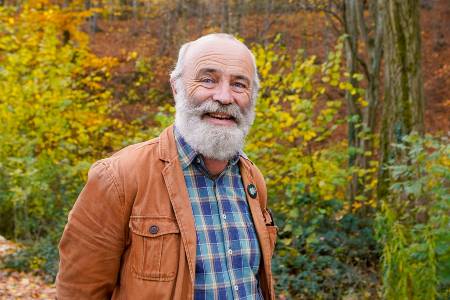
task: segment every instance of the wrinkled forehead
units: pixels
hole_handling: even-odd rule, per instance
[[[252,59],[249,49],[243,44],[237,41],[231,39],[211,37],[198,40],[192,43],[185,54],[184,67],[194,72],[200,68],[208,67],[209,66],[223,70],[241,73],[247,73],[245,74],[253,78],[254,74]]]

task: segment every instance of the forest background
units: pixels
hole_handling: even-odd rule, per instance
[[[154,137],[173,120],[174,111],[168,78],[180,44],[211,32],[229,32],[244,40],[255,54],[262,84],[258,100],[256,121],[247,140],[246,153],[261,169],[266,178],[270,204],[280,231],[273,263],[277,297],[283,299],[448,299],[450,295],[449,172],[450,159],[448,142],[450,94],[450,6],[448,0],[409,1],[391,0],[304,0],[292,1],[270,0],[180,0],[36,1],[0,0],[0,234],[22,245],[21,249],[1,259],[2,281],[14,270],[34,272],[52,283],[59,267],[57,246],[69,212],[84,183],[91,164],[129,144]]]

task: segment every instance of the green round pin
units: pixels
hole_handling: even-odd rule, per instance
[[[249,194],[251,198],[255,199],[257,195],[257,189],[255,185],[253,184],[249,184],[247,187],[247,191]]]

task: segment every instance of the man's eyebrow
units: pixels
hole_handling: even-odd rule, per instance
[[[218,73],[219,71],[219,70],[212,68],[203,68],[199,70],[198,69],[197,76],[209,73],[214,74],[214,73]]]
[[[232,77],[235,79],[239,80],[243,80],[244,81],[248,84],[250,84],[251,81],[250,80],[247,76],[241,75],[233,75]]]

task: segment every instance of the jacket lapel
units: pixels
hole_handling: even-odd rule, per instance
[[[184,178],[180,163],[178,159],[178,154],[173,133],[173,125],[164,130],[160,137],[159,147],[160,159],[166,162],[166,167],[162,170],[162,175],[164,179],[168,193],[180,230],[182,240],[186,253],[192,284],[194,284],[195,276],[196,241],[196,236],[194,219]]]
[[[252,198],[249,193],[248,186],[251,184],[257,186],[256,182],[252,176],[248,166],[249,162],[245,161],[242,157],[240,160],[240,166],[241,174],[244,186],[246,193],[247,201],[249,205],[257,235],[260,243],[262,254],[263,259],[263,263],[265,270],[270,270],[271,262],[270,241],[264,218],[262,213],[262,209],[260,204],[260,200],[261,194],[257,191],[255,198]],[[263,273],[268,276],[266,279],[269,284],[271,281],[269,274],[266,272]]]

